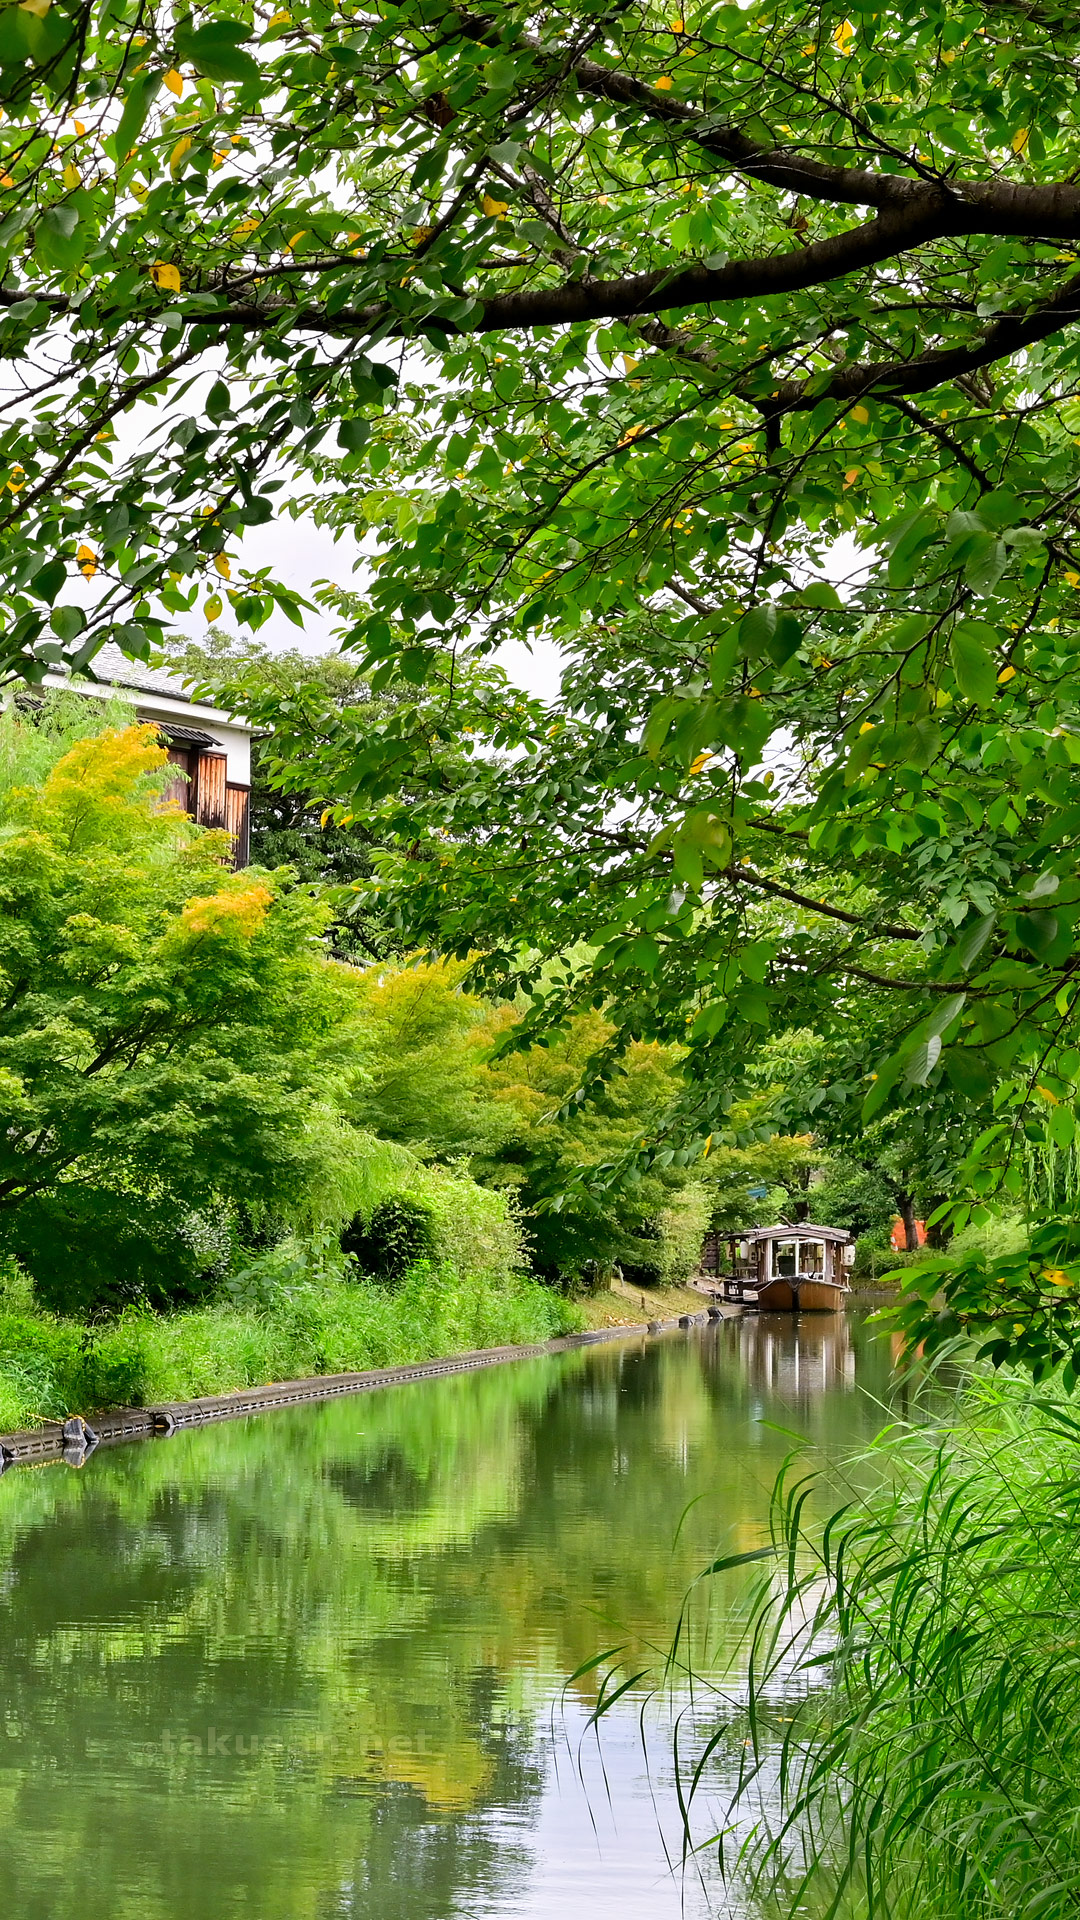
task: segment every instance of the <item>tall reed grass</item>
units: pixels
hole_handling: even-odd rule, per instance
[[[763,1911],[862,1920],[1063,1920],[1080,1912],[1080,1418],[1066,1397],[1005,1377],[969,1385],[954,1416],[927,1428],[890,1427],[855,1469],[860,1485],[875,1484],[823,1523],[810,1521],[813,1480],[792,1463],[776,1489],[773,1516],[778,1575],[761,1590],[753,1618],[744,1725],[736,1712],[713,1737],[740,1760],[725,1870]]]

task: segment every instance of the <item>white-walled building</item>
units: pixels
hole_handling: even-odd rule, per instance
[[[192,697],[180,680],[166,670],[130,660],[114,645],[106,644],[95,657],[93,665],[98,679],[71,681],[67,676],[47,674],[44,684],[48,688],[74,690],[90,699],[106,700],[118,694],[134,703],[137,720],[155,724],[179,773],[170,795],[196,820],[207,827],[226,827],[234,839],[234,865],[247,865],[250,839],[250,800],[251,728],[248,722]]]

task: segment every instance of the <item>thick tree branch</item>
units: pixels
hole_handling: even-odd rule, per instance
[[[872,363],[856,362],[839,369],[828,381],[780,382],[772,388],[771,405],[778,412],[810,410],[824,398],[850,402],[873,394],[886,399],[894,395],[908,396],[925,392],[1008,357],[1056,333],[1080,318],[1080,274],[1075,274],[1042,306],[1001,315],[972,345],[936,350],[912,359]]]
[[[918,941],[921,936],[918,930],[886,923],[876,925],[864,915],[858,915],[802,895],[743,866],[730,869],[732,880],[749,884],[767,893],[784,899],[804,909],[836,920],[865,932],[870,937],[884,937],[894,940]]]

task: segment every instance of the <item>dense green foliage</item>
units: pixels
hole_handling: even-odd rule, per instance
[[[368,969],[359,980],[365,1075],[357,1080],[346,1110],[356,1124],[438,1162],[462,1161],[486,1186],[514,1197],[534,1265],[548,1280],[601,1280],[615,1265],[641,1282],[678,1280],[697,1270],[703,1235],[713,1212],[713,1183],[692,1178],[687,1166],[657,1164],[630,1184],[614,1176],[628,1161],[632,1167],[642,1140],[656,1133],[679,1090],[675,1051],[640,1044],[629,1048],[618,1072],[588,1107],[574,1098],[583,1066],[610,1028],[598,1015],[582,1016],[556,1044],[518,1050],[509,1045],[521,1020],[521,1008],[491,1005],[467,989],[464,963],[414,963]],[[753,1154],[743,1154],[726,1171],[744,1208],[757,1167]],[[780,1166],[792,1145],[786,1140],[759,1151]]]
[[[189,1297],[222,1256],[213,1246],[221,1205],[243,1203],[251,1211],[310,1207],[327,1158],[321,1139],[337,1125],[326,1095],[349,1053],[348,1003],[317,945],[324,915],[308,894],[252,872],[232,876],[223,869],[223,838],[199,831],[158,798],[164,752],[151,728],[122,726],[93,734],[96,716],[76,701],[35,723],[9,713],[0,724],[4,772],[0,787],[0,958],[5,986],[0,1045],[5,1122],[0,1150],[0,1238],[34,1272],[45,1300],[68,1309],[90,1308],[137,1296]]]
[[[362,544],[370,567],[364,597],[339,596],[346,638],[386,704],[360,717],[332,686],[252,694],[279,724],[267,776],[303,796],[303,836],[319,803],[363,824],[371,869],[355,898],[404,947],[476,954],[479,980],[528,997],[522,1041],[602,1008],[613,1024],[581,1078],[587,1088],[631,1042],[686,1045],[687,1095],[666,1122],[678,1155],[745,1141],[732,1111],[763,1035],[810,1031],[822,1042],[816,1104],[847,1133],[895,1109],[914,1113],[923,1138],[948,1140],[942,1198],[1019,1196],[1021,1139],[1068,1148],[1075,1134],[1076,708],[1077,272],[1076,17],[1054,0],[979,9],[968,0],[705,5],[676,18],[650,0],[553,8],[509,0],[488,16],[419,0],[359,12],[309,0],[269,16],[229,0],[211,14],[56,0],[3,12],[0,75],[5,114],[0,351],[17,378],[1,434],[7,665],[33,678],[62,653],[83,661],[108,634],[137,655],[198,603],[257,627],[276,605],[301,618],[295,589],[243,561],[243,531],[303,506]],[[564,685],[553,703],[524,698],[487,659],[502,640],[536,635],[563,647]]]
[[[777,1488],[776,1547],[789,1573],[772,1584],[757,1609],[748,1729],[734,1720],[729,1731],[746,1735],[738,1793],[751,1797],[755,1781],[780,1781],[782,1809],[728,1854],[728,1866],[769,1896],[766,1911],[931,1920],[1010,1920],[1022,1914],[1061,1920],[1075,1912],[1080,1846],[1076,1815],[1080,1767],[1080,1681],[1075,1653],[1078,1552],[1077,1450],[1080,1428],[1067,1399],[1043,1398],[1005,1378],[969,1385],[955,1414],[920,1428],[887,1429],[855,1474],[874,1483],[823,1526],[807,1516],[808,1477],[794,1462]]]
[[[345,1276],[341,1229],[361,1231],[382,1208],[410,1207],[429,1224],[414,1254],[484,1288],[508,1284],[524,1259],[519,1232],[504,1197],[478,1187],[462,1169],[427,1168],[406,1147],[356,1124],[355,1104],[377,1036],[365,1013],[365,976],[328,958],[322,939],[328,912],[286,870],[227,872],[223,836],[205,832],[160,798],[164,752],[151,729],[118,722],[102,731],[95,705],[65,697],[30,718],[11,711],[0,720],[0,952],[5,992],[0,1017],[0,1092],[4,1121],[0,1166],[0,1250],[31,1277],[41,1307],[74,1316],[112,1314],[125,1305],[176,1306],[207,1299],[224,1286],[232,1298],[263,1299],[266,1262],[280,1245],[308,1277]]]

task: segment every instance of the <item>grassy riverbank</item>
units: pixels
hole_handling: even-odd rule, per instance
[[[604,1330],[622,1325],[631,1326],[653,1319],[665,1320],[684,1314],[701,1312],[709,1303],[704,1295],[689,1288],[673,1285],[650,1289],[617,1281],[604,1290],[585,1295],[577,1302],[585,1326],[592,1330]]]
[[[416,1269],[395,1289],[366,1280],[305,1281],[265,1304],[224,1304],[164,1316],[131,1310],[109,1326],[92,1327],[25,1308],[0,1308],[0,1431],[13,1431],[76,1411],[86,1414],[111,1406],[151,1404],[321,1373],[405,1364],[488,1346],[529,1342],[576,1330],[584,1323],[578,1308],[552,1291],[522,1277],[497,1281],[459,1275],[446,1267]]]

